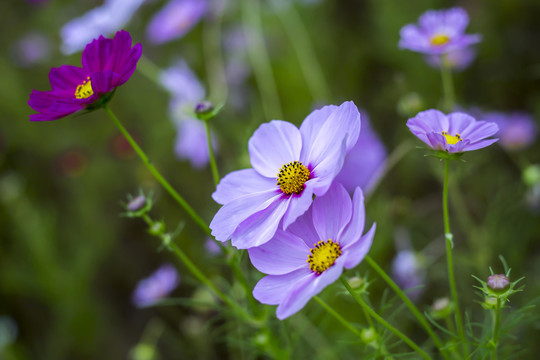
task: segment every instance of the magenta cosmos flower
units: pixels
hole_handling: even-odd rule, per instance
[[[133,302],[136,307],[146,307],[154,304],[171,293],[178,285],[180,281],[180,277],[174,267],[168,263],[162,266],[150,276],[144,279],[139,282],[136,289],[133,294]]]
[[[360,188],[356,189],[352,200],[343,186],[335,182],[324,196],[315,199],[311,208],[285,231],[279,229],[270,241],[260,247],[248,249],[252,264],[260,271],[268,275],[259,281],[253,291],[254,298],[265,304],[278,305],[277,317],[281,320],[290,316],[302,309],[309,300],[339,278],[344,268],[351,269],[361,262],[370,249],[376,228],[375,223],[363,237],[365,218],[363,193]]]
[[[284,230],[309,208],[313,200],[313,195],[320,196],[324,195],[341,169],[346,154],[356,143],[360,129],[360,114],[353,102],[346,102],[339,106],[326,106],[311,113],[304,121],[299,129],[291,123],[275,120],[260,126],[249,140],[249,151],[252,168],[232,172],[222,179],[213,195],[214,200],[223,206],[216,214],[210,225],[213,234],[218,241],[232,240],[232,245],[240,249],[244,249],[262,245],[272,238],[280,224]]]
[[[477,34],[471,35],[464,32],[469,22],[469,18],[465,10],[458,7],[445,10],[429,10],[420,16],[418,24],[410,24],[403,27],[400,32],[401,38],[399,44],[400,48],[414,51],[426,54],[436,54],[438,55],[464,48],[470,45],[481,41],[481,36]]]
[[[82,68],[69,65],[64,65],[58,68],[52,68],[49,74],[52,91],[32,91],[28,104],[39,113],[30,115],[30,121],[43,121],[56,120],[86,108],[91,109],[108,100],[112,91],[117,87],[125,83],[132,76],[142,52],[141,44],[137,44],[132,47],[132,41],[129,33],[123,30],[116,33],[114,39],[107,39],[102,36],[88,44],[82,54]]]
[[[416,117],[412,118],[407,121],[407,125],[412,133],[433,149],[446,151],[450,153],[458,153],[475,150],[488,146],[499,139],[486,139],[497,133],[498,129],[496,124],[484,121],[477,121],[471,116],[464,113],[457,112],[446,115],[437,110],[428,110],[419,113]]]

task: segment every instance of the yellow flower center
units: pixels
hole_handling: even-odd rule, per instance
[[[320,274],[326,270],[335,263],[335,261],[342,253],[338,242],[334,242],[330,239],[326,241],[326,242],[322,240],[316,243],[313,248],[310,249],[310,254],[307,261],[310,265],[310,269],[318,274]]]
[[[446,131],[442,131],[442,134],[446,139],[447,144],[451,145],[455,145],[458,142],[464,140],[460,137],[462,136],[458,133],[454,134],[456,135],[451,135]]]
[[[92,89],[90,77],[88,77],[84,80],[82,84],[78,85],[75,92],[75,98],[80,99],[85,99],[93,95],[93,91]]]
[[[305,182],[309,180],[310,172],[308,168],[298,161],[292,161],[282,166],[277,176],[277,185],[279,185],[283,193],[288,195],[295,194],[299,194],[303,191]]]
[[[430,40],[431,45],[436,46],[440,46],[444,45],[450,41],[450,37],[444,34],[436,34],[432,36]]]

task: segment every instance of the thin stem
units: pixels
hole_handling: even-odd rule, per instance
[[[206,129],[207,141],[209,155],[212,174],[215,186],[217,186],[220,180],[220,177],[215,157],[212,141],[210,126],[210,120],[208,119],[204,121]]]
[[[448,184],[449,166],[450,160],[445,158],[445,164],[443,188],[443,211],[446,247],[447,260],[449,284],[450,286],[451,294],[455,307],[455,318],[458,335],[461,341],[465,359],[468,357],[469,351],[465,336],[462,318],[458,299],[458,295],[455,280],[452,254],[453,242],[453,237],[450,228],[448,209]]]
[[[391,332],[402,340],[407,344],[421,356],[425,359],[431,359],[431,357],[425,352],[415,343],[409,338],[400,331],[387,322],[368,306],[361,296],[354,292],[354,291],[348,283],[344,276],[341,276],[340,279],[343,284],[349,292],[362,308],[368,313],[377,321]]]
[[[325,77],[314,50],[312,44],[309,34],[303,22],[301,17],[296,10],[294,4],[287,6],[283,6],[274,0],[272,3],[277,15],[280,19],[295,51],[302,71],[308,87],[315,101],[329,100],[331,97]]]
[[[314,299],[343,325],[361,339],[363,340],[363,338],[361,332],[352,325],[346,320],[329,305],[323,300],[318,296],[314,296]]]
[[[245,35],[248,40],[248,55],[252,65],[257,84],[261,93],[263,111],[267,119],[282,119],[281,105],[269,58],[269,55],[265,45],[263,36],[260,12],[260,0],[242,0],[242,16],[243,28]]]
[[[221,16],[216,12],[212,16],[208,16],[203,27],[203,47],[209,91],[209,100],[216,104],[221,104],[225,103],[228,95],[228,90],[226,78],[224,70],[223,59],[221,45]]]
[[[151,61],[143,55],[142,55],[137,65],[137,70],[149,79],[163,87],[160,80],[161,69]]]
[[[440,64],[442,82],[443,90],[443,106],[444,110],[448,112],[452,110],[454,106],[454,89],[451,69],[445,55],[441,55],[441,66]]]
[[[448,355],[446,351],[442,350],[443,346],[442,342],[438,336],[435,333],[429,323],[403,291],[399,287],[373,259],[369,255],[364,258],[368,263],[383,279],[401,299],[414,315],[430,337],[445,359],[449,359]]]
[[[493,347],[492,352],[492,360],[497,360],[497,349],[499,338],[499,332],[501,320],[501,298],[497,296],[497,302],[495,312],[495,319],[494,323],[492,339],[491,342]]]
[[[203,231],[209,235],[211,235],[211,231],[206,223],[195,211],[172,187],[151,162],[145,153],[131,136],[111,110],[108,105],[104,105],[105,110],[118,128],[149,170],[156,179],[165,189],[184,209],[193,220],[200,226]]]

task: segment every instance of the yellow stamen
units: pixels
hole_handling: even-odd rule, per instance
[[[431,45],[436,46],[441,46],[446,44],[450,41],[450,37],[444,34],[436,34],[432,36],[430,40]]]
[[[442,131],[442,135],[446,138],[446,141],[448,145],[454,145],[458,142],[464,140],[460,137],[462,136],[458,133],[454,134],[456,135],[451,135],[446,131]]]
[[[299,194],[303,191],[305,182],[309,180],[310,172],[308,168],[298,161],[294,161],[283,165],[279,172],[277,176],[277,185],[279,185],[283,193],[288,195],[295,194]]]
[[[93,95],[93,91],[92,89],[90,77],[88,77],[84,80],[82,84],[78,85],[75,92],[75,98],[80,99],[85,99]]]
[[[330,239],[326,242],[322,240],[316,243],[312,249],[310,249],[310,254],[307,261],[310,265],[310,269],[318,274],[320,274],[326,270],[335,263],[335,261],[342,253],[338,242],[334,242]]]

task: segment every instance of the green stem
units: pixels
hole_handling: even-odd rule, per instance
[[[318,296],[314,296],[314,299],[344,326],[356,335],[361,339],[363,339],[362,336],[361,332],[352,325],[346,320],[329,305],[323,300]]]
[[[142,55],[137,65],[137,70],[149,79],[162,87],[163,87],[160,80],[161,69],[151,61],[143,55]]]
[[[365,257],[365,259],[371,267],[375,270],[400,298],[410,310],[417,319],[418,321],[423,327],[445,359],[449,359],[447,352],[443,348],[443,344],[439,337],[435,333],[429,323],[403,291],[399,287],[373,259],[369,255]]]
[[[462,318],[458,299],[458,295],[455,280],[452,254],[453,242],[453,237],[450,228],[448,209],[448,180],[450,159],[445,159],[445,164],[443,188],[443,211],[445,235],[447,260],[449,284],[452,298],[455,308],[455,318],[458,335],[461,341],[465,359],[468,358],[469,351],[465,336]]]
[[[425,352],[415,343],[409,338],[400,331],[387,322],[368,306],[361,296],[354,292],[343,275],[339,278],[343,284],[349,292],[362,308],[368,313],[377,321],[395,335],[402,340],[407,344],[421,356],[425,359],[431,359],[431,357]]]
[[[449,112],[453,109],[454,105],[454,89],[451,69],[449,65],[445,55],[441,55],[441,74],[443,90],[443,106],[445,111]]]
[[[104,105],[105,110],[118,128],[149,170],[156,179],[165,189],[184,209],[193,220],[200,226],[203,231],[209,235],[211,235],[211,230],[205,222],[183,198],[178,194],[161,174],[154,166],[145,153],[131,136],[111,110],[108,105]]]
[[[491,342],[493,347],[492,350],[492,360],[497,360],[497,349],[499,338],[499,332],[501,320],[501,298],[497,296],[497,302],[495,312],[495,319],[494,323],[492,339]]]
[[[312,46],[312,42],[308,32],[303,22],[301,17],[296,10],[293,3],[288,6],[284,6],[274,0],[272,3],[277,14],[283,24],[286,32],[289,37],[295,51],[300,64],[300,68],[304,75],[305,80],[314,100],[318,101],[329,100],[331,97],[324,74],[320,65],[317,60],[317,56]]]
[[[220,180],[220,177],[216,161],[213,147],[212,142],[210,126],[210,120],[208,119],[204,121],[206,129],[207,141],[209,155],[212,174],[215,186],[217,186]]]
[[[222,53],[221,48],[221,16],[217,13],[216,15],[207,17],[203,29],[203,45],[204,57],[208,81],[209,93],[208,98],[215,104],[225,104],[228,94],[228,90],[226,78],[224,70]]]
[[[262,103],[263,110],[267,119],[282,119],[281,105],[275,81],[273,75],[269,55],[264,42],[260,12],[260,0],[242,0],[242,19],[244,32],[248,40],[248,55],[252,64],[254,73],[258,87],[261,93]]]

